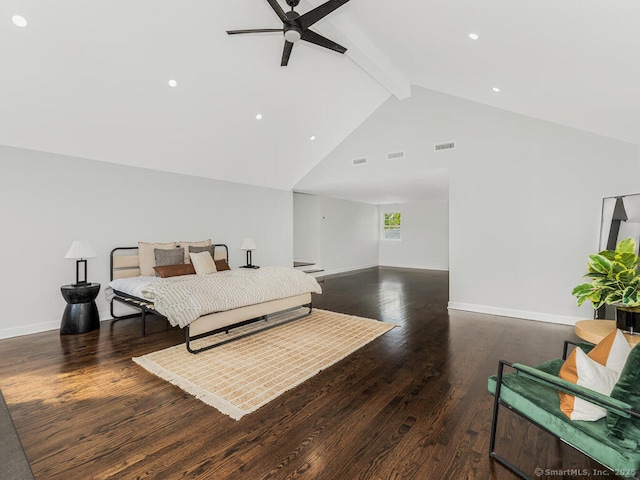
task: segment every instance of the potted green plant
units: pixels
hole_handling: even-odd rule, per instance
[[[619,242],[615,250],[605,250],[597,254],[589,254],[588,273],[583,276],[591,279],[591,283],[584,283],[577,286],[573,289],[572,294],[577,297],[577,302],[580,307],[586,300],[591,301],[595,310],[605,304],[614,306],[616,310],[616,323],[618,328],[631,333],[640,333],[640,267],[639,258],[636,253],[636,241],[632,238],[628,238]]]

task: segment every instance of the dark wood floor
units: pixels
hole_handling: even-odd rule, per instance
[[[182,332],[168,327],[162,319],[151,320],[146,338],[140,338],[138,321],[103,322],[100,332],[62,337],[55,331],[0,341],[0,386],[37,479],[92,479],[183,478],[194,479],[385,479],[511,479],[516,477],[487,457],[492,398],[486,391],[486,377],[494,373],[499,358],[533,364],[560,355],[563,338],[575,338],[570,327],[447,310],[448,276],[446,272],[388,268],[376,269],[326,278],[323,283],[324,295],[315,297],[315,307],[393,322],[400,326],[279,398],[237,422],[152,375],[131,361],[133,357],[183,342]],[[533,475],[534,467],[549,469],[595,467],[580,455],[506,413],[498,447]]]

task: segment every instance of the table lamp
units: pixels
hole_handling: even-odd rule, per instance
[[[65,256],[68,259],[76,259],[76,286],[87,284],[87,269],[86,258],[94,258],[97,256],[95,252],[87,241],[74,241]],[[80,282],[79,275],[81,262],[84,266],[84,279]]]
[[[252,251],[258,249],[253,239],[247,238],[242,242],[241,250],[246,250],[246,263],[245,268],[253,268],[252,261]]]

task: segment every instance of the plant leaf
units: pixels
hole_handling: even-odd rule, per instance
[[[584,283],[575,287],[572,291],[572,295],[577,296],[588,296],[596,290],[594,286],[592,284],[588,283]]]
[[[616,275],[616,280],[626,285],[630,284],[634,279],[636,275],[636,271],[633,269],[625,269]]]
[[[628,239],[621,240],[618,244],[616,248],[616,252],[619,253],[635,253],[636,247],[636,243],[634,239],[632,238],[626,238]]]
[[[608,294],[605,299],[605,303],[610,304],[608,305],[619,303],[623,302],[622,301],[622,293],[618,291],[615,291]]]
[[[626,305],[632,304],[637,302],[637,289],[633,287],[630,286],[626,288],[625,289],[622,296],[622,303]]]
[[[607,258],[601,255],[597,254],[589,255],[589,269],[599,273],[608,274],[611,268],[612,264]]]
[[[622,253],[616,253],[615,257],[615,261],[621,263],[627,268],[632,268],[636,265],[638,261],[638,256],[634,253],[624,252]]]
[[[610,268],[609,274],[610,278],[617,278],[617,275],[627,270],[627,268],[624,264],[614,261],[615,262],[611,262],[611,270]]]

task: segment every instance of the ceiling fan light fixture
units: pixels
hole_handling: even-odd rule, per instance
[[[295,29],[291,28],[291,29],[285,31],[284,34],[285,40],[292,43],[295,43],[301,39],[301,32]]]

